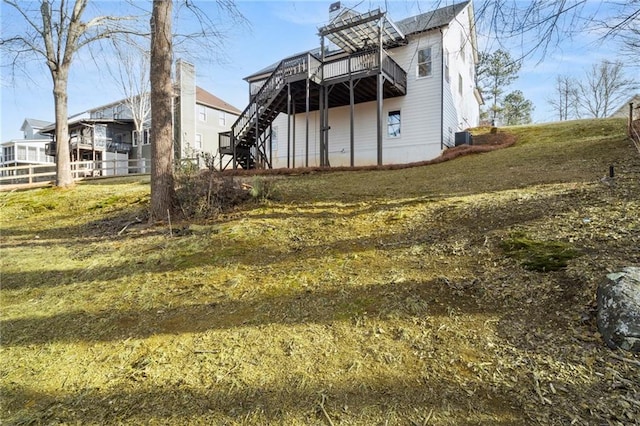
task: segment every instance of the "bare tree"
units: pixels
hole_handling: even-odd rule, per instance
[[[556,76],[555,92],[547,101],[558,114],[559,121],[563,121],[572,118],[579,118],[579,89],[578,82],[572,77],[564,75]]]
[[[173,36],[172,31],[172,0],[153,0],[153,7],[151,21],[151,41],[150,64],[151,94],[151,117],[152,121],[151,142],[152,155],[151,174],[151,201],[150,220],[161,220],[171,214],[176,205],[176,196],[174,187],[173,166],[173,142],[172,107],[173,91],[171,77]]]
[[[148,47],[148,39],[144,37],[132,37],[120,40],[116,39],[111,40],[116,59],[115,61],[105,61],[109,72],[120,88],[124,97],[124,103],[129,111],[134,123],[134,145],[137,145],[136,156],[140,172],[144,171],[142,164],[142,148],[144,140],[144,129],[149,123],[151,111],[150,96],[150,82],[149,78],[150,66],[150,53]]]
[[[110,37],[125,30],[121,24],[122,20],[129,20],[133,17],[97,16],[87,21],[83,19],[88,0],[60,1],[40,0],[38,8],[32,2],[19,2],[15,0],[4,0],[4,3],[14,8],[25,22],[27,29],[22,33],[3,38],[0,42],[3,50],[13,55],[15,66],[20,56],[34,55],[45,61],[52,79],[55,110],[56,172],[56,185],[62,187],[70,186],[74,183],[70,165],[70,156],[68,122],[68,88],[69,71],[75,55],[82,48],[98,40]]]
[[[636,89],[636,84],[633,80],[627,79],[624,75],[622,61],[612,62],[604,61],[599,64],[594,64],[586,74],[585,80],[580,83],[580,101],[582,106],[590,116],[597,118],[606,117],[612,112],[612,108],[614,108],[628,97],[631,90]]]
[[[594,25],[596,30],[604,30],[603,38],[612,38],[618,41],[621,46],[621,55],[628,57],[631,61],[630,65],[639,66],[638,59],[640,56],[640,0],[630,0],[623,2],[608,2],[610,7],[615,7],[616,9],[612,16],[605,19],[600,19],[596,20]]]
[[[584,0],[533,0],[525,2],[518,0],[478,0],[474,6],[478,32],[493,44],[491,49],[512,47],[516,43],[522,47],[518,60],[536,54],[541,58],[565,39],[596,29],[603,33],[602,39],[620,39],[638,53],[639,39],[640,0],[598,0],[593,2]]]

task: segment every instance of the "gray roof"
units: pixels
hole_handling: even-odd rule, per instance
[[[402,32],[406,35],[414,34],[442,27],[448,25],[455,17],[459,13],[469,4],[469,1],[465,1],[460,3],[444,7],[396,22],[396,24]]]
[[[394,22],[396,25],[405,36],[415,34],[442,27],[448,25],[471,1],[467,0],[450,6],[446,6],[435,10]],[[278,61],[244,78],[244,80],[248,81],[255,77],[270,73],[276,68],[281,61]],[[317,48],[306,52],[302,52],[282,59],[288,59],[306,53],[310,53],[319,57],[320,49]]]
[[[45,127],[51,124],[51,122],[50,121],[38,120],[39,119],[26,118],[21,129],[22,130],[24,130],[24,124],[28,124],[32,129],[37,130]]]

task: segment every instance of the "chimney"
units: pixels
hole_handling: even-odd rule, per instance
[[[342,10],[340,1],[338,1],[331,4],[329,10],[329,22],[331,22],[339,15]]]

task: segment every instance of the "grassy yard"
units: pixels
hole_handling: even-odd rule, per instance
[[[215,219],[159,225],[137,223],[150,202],[148,177],[84,182],[72,190],[42,189],[0,194],[1,274],[0,423],[11,424],[429,425],[636,424],[640,416],[640,357],[607,349],[596,330],[594,312],[596,287],[607,272],[626,266],[640,266],[640,157],[626,137],[622,120],[589,120],[505,129],[519,138],[513,147],[428,166],[400,170],[314,173],[305,175],[268,177],[275,193],[271,200],[249,203]],[[569,254],[566,267],[548,271],[559,254]],[[600,180],[615,166],[614,182]],[[508,248],[522,241],[528,242],[516,254]],[[532,255],[542,267],[529,267]]]

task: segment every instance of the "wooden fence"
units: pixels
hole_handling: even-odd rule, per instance
[[[74,179],[79,180],[90,178],[113,176],[123,176],[135,174],[150,174],[151,162],[145,159],[121,160],[113,160],[87,161],[71,162],[71,172]],[[50,184],[55,180],[56,172],[56,164],[48,163],[50,164],[28,165],[4,167],[0,167],[0,190],[14,189],[16,188],[36,186],[45,186]]]

